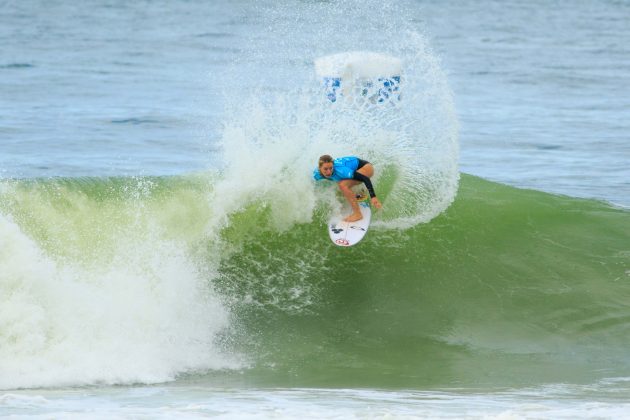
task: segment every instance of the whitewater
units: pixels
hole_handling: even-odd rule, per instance
[[[0,38],[6,52],[0,60],[0,410],[2,416],[162,418],[372,417],[565,418],[626,416],[630,363],[627,355],[630,284],[630,194],[626,110],[629,10],[623,3],[569,5],[500,3],[456,4],[354,2],[257,4],[158,2],[144,5],[100,1],[90,10],[61,1],[43,8],[38,1],[9,2],[0,19]],[[342,207],[334,187],[314,183],[310,177],[319,154],[357,154],[375,163],[375,187],[383,204],[361,246],[342,250],[331,246],[325,231],[327,219]],[[365,58],[385,54],[401,64],[400,96],[382,96],[382,87],[364,81],[375,70],[355,65],[343,74],[355,82],[331,100],[330,89],[317,70],[317,59],[339,53]]]

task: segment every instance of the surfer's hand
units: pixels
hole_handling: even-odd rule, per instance
[[[380,209],[382,208],[382,204],[380,202],[377,197],[373,197],[372,196],[371,201],[372,204],[375,208]]]

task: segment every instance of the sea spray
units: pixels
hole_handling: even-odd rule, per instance
[[[376,215],[374,225],[385,228],[406,228],[432,219],[447,208],[457,193],[459,152],[458,139],[459,127],[452,94],[438,56],[433,52],[419,23],[407,20],[402,4],[389,2],[365,4],[350,0],[330,4],[293,2],[259,6],[261,24],[266,28],[265,37],[252,37],[242,49],[229,74],[233,82],[224,81],[227,110],[219,143],[223,156],[224,176],[209,201],[228,200],[222,218],[224,226],[231,211],[241,210],[249,204],[269,206],[272,218],[285,229],[295,223],[308,222],[321,199],[308,180],[320,154],[357,155],[374,162],[376,189],[384,204],[383,210]],[[338,53],[391,56],[401,64],[400,100],[383,103],[357,102],[357,95],[332,102],[327,97],[324,80],[316,74],[314,62],[323,56]],[[348,16],[362,12],[362,31],[348,31],[346,25]],[[301,21],[309,21],[310,25],[302,26]],[[323,201],[333,203],[328,195]]]
[[[320,300],[327,270],[329,248],[313,238],[326,238],[323,228],[332,212],[339,213],[344,201],[332,183],[312,181],[312,172],[320,155],[357,155],[372,162],[377,170],[373,179],[384,208],[375,215],[373,226],[382,229],[405,229],[433,219],[448,207],[456,195],[458,183],[458,123],[451,91],[439,60],[415,22],[406,21],[399,5],[373,3],[374,9],[385,12],[366,15],[361,37],[347,31],[344,16],[357,11],[355,1],[327,4],[284,3],[282,7],[260,6],[261,23],[266,29],[264,38],[253,38],[244,46],[229,75],[216,75],[224,86],[227,105],[218,144],[221,165],[218,177],[207,197],[211,213],[204,231],[214,255],[220,255],[218,284],[224,295],[230,296],[238,307],[257,306],[295,313],[308,310]],[[316,73],[315,62],[324,55],[344,52],[353,57],[367,57],[371,75],[380,71],[368,61],[373,56],[390,56],[401,67],[399,96],[383,103],[367,100],[360,93],[352,98],[347,94],[332,101],[327,94],[325,81]],[[315,19],[320,22],[316,30],[304,33],[299,22],[306,19]],[[281,240],[293,245],[294,250],[281,252]],[[354,66],[352,75],[362,74],[361,69]]]

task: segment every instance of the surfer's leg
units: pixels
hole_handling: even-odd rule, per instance
[[[351,187],[359,184],[360,182],[355,180],[349,179],[345,179],[339,182],[339,187],[340,189],[351,206],[352,210],[352,214],[345,218],[344,221],[351,222],[360,220],[363,217],[358,203],[356,197],[354,193],[351,189]]]
[[[367,163],[361,167],[357,170],[357,172],[370,178],[374,175],[374,168],[372,164],[371,163]]]

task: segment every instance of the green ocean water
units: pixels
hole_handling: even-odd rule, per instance
[[[324,386],[385,386],[398,387],[470,385],[520,385],[543,382],[588,381],[601,377],[628,374],[630,271],[630,214],[605,203],[518,189],[463,174],[457,198],[450,208],[431,222],[404,230],[372,229],[362,244],[350,249],[331,247],[322,231],[323,218],[294,232],[257,235],[243,250],[222,263],[222,288],[240,296],[250,296],[261,305],[244,304],[240,308],[248,336],[244,340],[257,356],[255,372],[263,378],[293,385]],[[303,307],[292,308],[302,302],[309,303]],[[306,298],[295,292],[305,290]]]
[[[58,179],[3,182],[0,192],[2,243],[0,258],[0,347],[3,358],[4,387],[41,385],[41,376],[25,367],[33,362],[56,371],[63,384],[158,382],[171,379],[264,386],[405,388],[447,386],[519,386],[554,382],[589,383],[605,377],[629,376],[630,213],[606,203],[519,189],[462,174],[458,194],[450,207],[433,220],[403,230],[375,224],[358,247],[342,248],[330,244],[325,225],[331,209],[320,201],[306,220],[283,224],[277,210],[256,199],[218,222],[212,215],[219,204],[208,199],[214,181],[205,175],[165,178]],[[130,364],[112,377],[100,371],[114,363],[106,354],[129,354]],[[91,373],[66,372],[74,362],[92,367]],[[148,359],[146,370],[133,371],[133,357]],[[35,322],[18,317],[35,308],[43,315]],[[162,346],[173,351],[155,356],[151,349]]]

